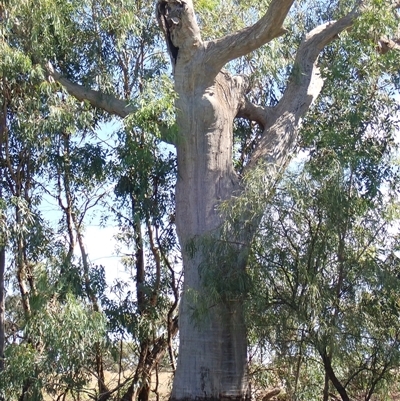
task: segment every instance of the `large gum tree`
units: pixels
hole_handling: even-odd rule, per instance
[[[352,26],[366,5],[362,2],[353,3],[353,8],[343,13],[341,18],[321,24],[305,34],[297,49],[291,75],[282,96],[275,106],[267,107],[252,103],[247,96],[251,89],[249,81],[246,77],[233,75],[223,68],[226,64],[252,52],[286,33],[284,22],[295,0],[272,0],[263,16],[253,25],[214,40],[203,41],[192,0],[159,0],[156,5],[156,17],[165,37],[165,43],[170,55],[176,94],[176,118],[178,130],[174,143],[177,152],[178,168],[176,191],[176,227],[182,251],[184,275],[184,288],[181,301],[179,318],[180,340],[178,363],[173,385],[172,400],[207,399],[241,400],[250,398],[247,370],[247,342],[243,306],[240,298],[211,305],[206,317],[197,321],[192,318],[193,298],[191,294],[202,291],[204,284],[199,267],[213,260],[203,246],[193,246],[194,241],[209,236],[216,242],[223,231],[224,219],[219,206],[224,202],[240,197],[246,189],[242,178],[252,171],[261,169],[269,182],[273,181],[287,164],[296,143],[302,118],[321,91],[323,84],[317,62],[321,51],[344,31]],[[136,112],[129,102],[72,82],[49,65],[48,73],[72,95],[112,114],[124,117]],[[243,213],[242,230],[231,232],[231,253],[228,260],[221,260],[220,255],[213,255],[221,272],[243,272],[246,266],[247,251],[260,217],[258,213],[252,213],[248,209]],[[260,129],[249,159],[240,175],[233,168],[234,120],[239,117],[256,123]],[[384,47],[397,44],[387,41],[380,44]]]

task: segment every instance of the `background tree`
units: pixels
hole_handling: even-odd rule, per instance
[[[45,391],[58,399],[88,391],[92,398],[104,400],[133,392],[148,398],[150,375],[168,349],[173,356],[172,339],[176,332],[175,312],[179,285],[170,256],[175,251],[170,177],[176,164],[167,157],[153,167],[151,161],[158,152],[156,139],[148,149],[144,136],[136,145],[137,154],[122,155],[124,144],[134,150],[127,133],[131,126],[128,120],[114,143],[96,135],[95,129],[108,118],[85,103],[80,103],[58,90],[54,80],[45,80],[41,66],[31,62],[68,49],[60,43],[68,44],[66,38],[80,32],[81,36],[78,40],[84,48],[93,37],[99,46],[107,46],[99,36],[99,14],[114,12],[107,2],[80,9],[81,4],[66,2],[58,5],[45,1],[37,4],[33,12],[30,2],[10,2],[3,5],[1,57],[3,135],[1,144],[2,192],[5,210],[2,216],[2,243],[5,237],[9,259],[6,275],[9,279],[6,316],[5,370],[0,376],[1,388],[6,399],[41,400]],[[110,296],[102,267],[92,264],[85,243],[85,225],[94,218],[91,212],[98,204],[104,220],[115,217],[120,223],[127,214],[140,231],[144,223],[146,230],[142,237],[142,261],[136,253],[128,263],[138,271],[131,280],[137,280],[138,296],[129,297],[126,290],[120,304]],[[133,59],[123,47],[116,52],[117,65],[136,67],[135,83],[124,82],[124,91],[145,91],[138,103],[159,101],[144,82],[160,72],[161,62],[155,57],[154,71],[146,68],[144,59],[155,46],[154,37],[141,19],[131,44],[141,51],[141,57]],[[123,173],[120,166],[144,163],[144,155],[150,168],[129,178],[136,181],[131,186],[115,185],[115,196],[108,187],[112,181],[129,174],[128,167]],[[122,373],[124,340],[136,343],[134,365]],[[119,367],[118,379],[109,383],[104,374],[105,364],[112,352]],[[141,9],[145,15],[147,8],[138,4],[122,15],[130,29],[136,12]],[[148,120],[144,112],[141,122],[136,122],[134,128],[137,133]],[[94,375],[98,385],[88,390],[87,386]],[[50,202],[54,214],[47,216],[45,206]],[[121,239],[129,235],[121,223]],[[81,52],[75,43],[68,51]],[[118,41],[123,32],[117,32],[112,40]],[[93,51],[94,60],[99,60],[99,52]],[[149,252],[143,246],[146,240],[150,243]],[[142,343],[146,344],[146,352],[140,352]],[[81,27],[79,17],[85,18]],[[135,202],[125,204],[126,198]]]
[[[249,313],[250,321],[256,332],[255,336],[274,355],[272,367],[285,366],[279,375],[281,382],[293,399],[321,397],[324,388],[324,398],[333,393],[338,393],[344,401],[353,398],[370,399],[374,393],[388,394],[389,383],[397,383],[396,370],[398,363],[398,340],[397,307],[393,297],[398,284],[397,259],[394,255],[396,235],[391,236],[391,205],[370,204],[356,189],[351,173],[330,165],[330,174],[315,182],[306,173],[293,175],[279,188],[257,242],[253,265],[257,289],[252,296]],[[315,380],[308,380],[310,374]]]
[[[335,75],[333,96],[333,82],[328,80],[317,105],[308,115],[302,131],[302,145],[307,151],[304,162],[298,162],[278,186],[265,215],[254,247],[253,270],[256,290],[252,294],[248,303],[250,323],[255,331],[254,337],[275,356],[268,366],[277,371],[278,380],[293,399],[318,398],[323,394],[325,401],[335,392],[343,399],[371,399],[376,392],[381,397],[389,396],[390,383],[397,383],[398,345],[397,307],[393,297],[398,281],[396,249],[397,234],[398,182],[397,155],[398,105],[393,97],[397,84],[391,75],[381,76],[373,50],[369,59],[361,57],[360,48],[349,45],[349,52],[340,52],[337,45],[330,46],[326,55],[331,67],[326,73]],[[389,72],[395,67],[392,60],[379,58]],[[360,77],[360,70],[369,71]],[[327,105],[331,113],[326,115]]]

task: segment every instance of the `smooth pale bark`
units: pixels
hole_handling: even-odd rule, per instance
[[[83,101],[85,100],[90,102],[94,107],[102,109],[112,114],[125,117],[136,110],[133,107],[129,105],[129,102],[124,100],[118,99],[111,95],[103,94],[103,93],[72,82],[64,77],[54,69],[50,61],[46,66],[46,71],[52,79],[60,83],[66,90],[69,93],[78,100]]]
[[[203,43],[191,0],[159,0],[157,4],[157,18],[164,33],[172,64],[177,95],[177,122],[180,134],[177,142],[178,172],[176,192],[176,224],[183,255],[184,285],[179,315],[180,335],[179,357],[172,393],[172,400],[199,399],[247,399],[249,395],[246,365],[247,359],[247,343],[242,305],[238,301],[213,306],[204,321],[196,322],[191,318],[194,305],[191,304],[190,291],[204,291],[199,269],[205,258],[200,249],[193,253],[188,251],[188,244],[204,236],[214,235],[218,240],[218,230],[224,222],[218,210],[219,203],[241,194],[241,182],[232,167],[233,121],[238,116],[258,122],[263,129],[263,133],[246,168],[248,171],[260,165],[264,166],[266,176],[272,181],[286,165],[294,148],[302,116],[319,94],[323,84],[317,65],[319,52],[342,31],[351,25],[360,12],[361,3],[349,14],[336,22],[327,23],[310,32],[299,47],[291,79],[279,104],[271,109],[252,104],[245,97],[249,85],[244,77],[234,77],[222,69],[225,63],[252,51],[285,32],[283,22],[294,0],[273,0],[265,15],[253,26],[213,41]],[[51,76],[65,86],[68,92],[80,99],[86,99],[96,106],[124,117],[127,105],[71,83],[50,70]],[[249,231],[246,242],[237,250],[238,262],[221,268],[244,270],[246,265],[246,246],[252,237]]]
[[[158,7],[158,19],[164,32],[174,68],[175,88],[178,94],[177,107],[177,122],[181,133],[177,144],[178,174],[176,193],[176,220],[178,236],[183,250],[184,284],[180,310],[180,342],[178,363],[173,388],[172,399],[243,399],[249,397],[247,374],[247,342],[242,305],[238,302],[213,307],[204,320],[196,323],[191,318],[193,307],[190,302],[190,292],[203,290],[198,266],[204,261],[200,250],[193,255],[185,250],[190,241],[216,232],[222,223],[217,207],[220,202],[231,198],[232,194],[240,192],[240,182],[233,169],[232,160],[233,132],[233,121],[245,101],[244,95],[248,88],[247,81],[241,77],[233,77],[228,73],[220,70],[233,51],[233,57],[246,53],[246,44],[250,45],[259,35],[258,46],[283,32],[282,26],[269,29],[267,22],[277,17],[283,22],[282,10],[275,6],[275,11],[269,13],[268,18],[256,28],[244,30],[239,34],[224,38],[220,41],[203,43],[195,19],[191,1],[160,1]],[[280,1],[282,6],[285,2],[287,12],[293,1]],[[244,263],[230,268],[245,269]]]
[[[172,399],[217,398],[226,398],[241,399],[247,395],[247,377],[246,373],[247,347],[243,312],[240,304],[230,305],[219,305],[211,310],[205,321],[196,324],[191,318],[193,305],[190,304],[189,290],[200,291],[202,286],[198,268],[203,259],[200,250],[194,256],[185,251],[186,245],[192,240],[213,232],[219,228],[222,222],[216,206],[222,201],[229,199],[232,193],[239,190],[239,181],[233,169],[232,160],[233,120],[238,111],[240,99],[245,87],[245,82],[239,78],[233,78],[224,73],[220,73],[213,83],[207,87],[202,84],[207,73],[207,65],[201,59],[189,66],[177,62],[175,70],[176,89],[179,95],[176,105],[178,110],[178,125],[181,130],[180,142],[177,147],[178,165],[178,175],[176,191],[176,220],[177,230],[182,249],[184,272],[184,286],[179,317],[180,335],[179,355],[173,390]],[[232,266],[232,268],[244,268],[244,266]]]

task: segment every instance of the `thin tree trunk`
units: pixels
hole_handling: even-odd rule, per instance
[[[295,377],[294,394],[294,395],[297,400],[297,394],[300,382],[300,376],[301,368],[303,361],[303,351],[304,333],[304,329],[302,329],[300,342],[299,347],[299,354],[297,358],[296,369]]]
[[[342,399],[342,401],[350,401],[349,395],[348,395],[346,390],[339,380],[335,374],[335,373],[332,366],[331,359],[328,355],[325,349],[321,354],[325,370],[326,373],[332,383],[340,395]]]
[[[72,256],[75,236],[81,253],[83,272],[83,277],[85,285],[85,289],[86,295],[91,304],[93,311],[99,312],[100,309],[97,298],[92,288],[90,280],[90,267],[88,258],[81,229],[81,225],[82,217],[80,220],[75,211],[74,197],[72,191],[71,180],[72,174],[70,160],[70,139],[68,134],[63,134],[63,143],[64,151],[63,155],[64,161],[64,171],[60,172],[62,176],[63,185],[67,204],[64,206],[59,194],[59,203],[66,215],[68,231],[70,241],[67,259],[69,263]],[[100,396],[99,400],[106,401],[109,397],[109,390],[105,383],[104,364],[100,344],[95,342],[94,347],[98,388]],[[59,182],[59,190],[61,189]]]
[[[6,261],[5,248],[5,238],[0,238],[0,307],[0,374],[4,369],[5,333],[5,265]],[[3,146],[5,138],[7,109],[5,96],[4,95],[3,103],[0,114],[0,159],[3,165]],[[0,173],[0,181],[3,181],[3,177],[4,171],[2,167]],[[3,188],[0,187],[0,200],[3,200]],[[2,395],[0,392],[0,401],[3,401]],[[5,220],[0,222],[1,225],[5,224]],[[3,86],[5,83],[5,78],[3,78]]]
[[[324,381],[323,397],[323,401],[329,401],[329,377],[326,371],[325,370]]]
[[[31,309],[29,297],[29,292],[27,282],[27,271],[25,263],[24,255],[25,243],[20,233],[17,240],[17,247],[16,251],[17,253],[16,257],[17,271],[17,279],[20,291],[22,304],[26,318],[31,315]],[[22,224],[20,214],[21,213],[19,208],[17,205],[16,210],[16,219],[17,225]]]
[[[139,359],[132,382],[120,401],[132,401],[136,399],[139,401],[148,401],[150,396],[150,385],[151,373],[161,357],[165,352],[168,346],[168,341],[162,337],[155,340],[149,338],[141,339]],[[155,248],[153,234],[149,222],[147,222],[151,249],[155,257],[157,268],[157,283],[151,296],[147,296],[144,288],[146,275],[145,269],[144,248],[141,224],[136,221],[134,210],[135,200],[131,194],[132,222],[136,247],[135,257],[137,310],[140,315],[146,314],[148,308],[156,306],[159,288],[160,260],[160,256]]]
[[[0,374],[4,369],[4,361],[5,339],[5,265],[6,261],[5,254],[5,247],[1,245],[0,250]],[[1,393],[0,395],[0,401],[1,399]]]

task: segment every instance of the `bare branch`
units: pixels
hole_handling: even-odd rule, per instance
[[[92,106],[105,110],[111,114],[119,116],[123,118],[136,110],[131,106],[130,106],[128,101],[122,100],[110,95],[84,87],[84,86],[74,83],[64,77],[54,69],[51,63],[49,62],[46,67],[49,76],[62,85],[70,95],[81,101],[85,100],[89,101]]]
[[[72,82],[56,71],[54,69],[50,62],[49,62],[46,68],[50,78],[60,83],[69,94],[78,100],[81,101],[87,100],[92,106],[103,110],[111,114],[124,118],[131,114],[138,110],[130,104],[129,101],[119,99],[112,95],[102,93],[102,92],[90,89],[78,84]],[[158,123],[159,132],[161,139],[170,144],[171,140],[169,139],[171,127],[164,123],[160,120]]]
[[[300,125],[301,119],[312,103],[318,96],[323,86],[323,82],[317,64],[318,57],[322,49],[336,38],[344,30],[350,27],[360,14],[360,6],[357,6],[348,14],[337,21],[327,23],[320,26],[311,31],[302,42],[298,50],[290,80],[282,98],[276,107],[275,118],[270,120],[264,130],[263,136],[255,150],[247,168],[254,166],[258,161],[263,160],[270,166],[278,171],[285,167],[289,159],[290,154],[294,147]]]
[[[282,390],[281,388],[271,388],[273,389],[268,389],[262,396],[262,401],[267,401],[280,394]]]
[[[378,42],[377,49],[379,53],[384,54],[385,54],[392,50],[395,50],[399,51],[400,49],[400,38],[392,39],[386,38],[388,37],[382,37]]]
[[[240,118],[244,118],[255,122],[260,125],[260,126],[263,131],[266,126],[271,113],[273,112],[273,108],[264,107],[262,106],[256,105],[247,100],[243,104],[240,108],[236,117]]]
[[[231,34],[219,39],[210,41],[205,43],[206,51],[207,52],[206,59],[216,70],[220,70],[226,63],[234,59],[249,53],[254,50],[271,41],[271,40],[284,34],[286,31],[283,27],[283,23],[294,1],[295,0],[273,0],[270,5],[266,13],[257,23],[250,27],[247,27],[235,33]]]

